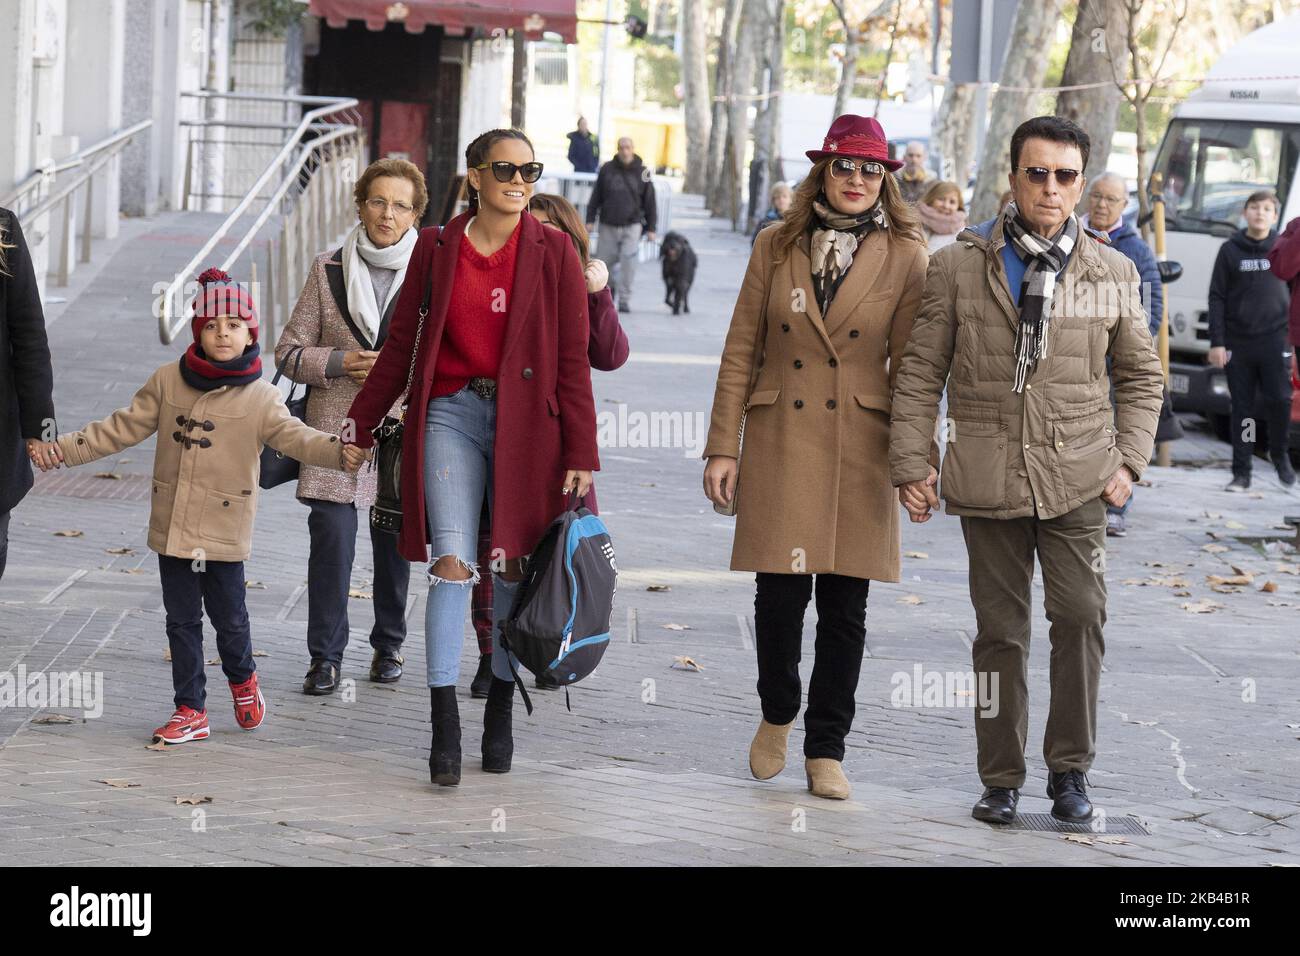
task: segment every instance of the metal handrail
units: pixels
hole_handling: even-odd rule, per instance
[[[359,103],[355,98],[304,96],[279,96],[274,94],[224,93],[209,91],[189,91],[181,95],[209,99],[256,100],[300,103],[304,105],[323,104],[304,114],[291,136],[205,244],[177,274],[163,293],[158,313],[160,342],[170,345],[185,325],[184,308],[179,296],[196,271],[258,197],[263,188],[290,158],[296,148],[306,145],[292,170],[282,176],[280,186],[232,252],[223,261],[220,268],[227,270],[248,246],[297,177],[307,159],[324,145],[360,131],[357,125],[343,126],[303,144],[303,136],[309,132],[317,132],[314,126],[326,116],[354,109]],[[287,237],[281,237],[282,252],[287,253]],[[288,269],[286,264],[281,281],[288,281]]]

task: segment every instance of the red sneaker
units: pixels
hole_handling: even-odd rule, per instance
[[[206,739],[211,735],[206,711],[197,711],[186,705],[181,705],[166,723],[153,732],[153,741],[168,744],[178,744],[194,740]]]
[[[256,672],[247,681],[239,684],[229,683],[234,701],[235,715],[239,726],[246,730],[256,729],[262,722],[265,715],[265,700],[260,690]]]

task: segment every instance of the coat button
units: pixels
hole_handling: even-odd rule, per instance
[[[829,359],[829,366],[832,368],[836,368],[838,364],[837,360],[834,358]]]
[[[84,438],[78,438],[77,443],[79,445],[83,445],[86,443],[85,442]]]
[[[790,325],[787,323],[782,323],[782,331],[788,333],[790,330]]]
[[[172,436],[174,440],[178,443],[182,441],[182,435],[180,431],[175,431]]]
[[[330,436],[330,441],[332,442],[336,442],[337,440],[337,436]]]
[[[857,338],[860,334],[859,330],[853,329],[855,330],[850,330],[849,335],[850,338]]]
[[[836,408],[836,401],[833,399],[827,400],[826,405],[827,408],[832,410]]]
[[[801,360],[796,359],[793,364],[796,369],[800,369],[804,366]]]
[[[185,416],[181,415],[176,417],[176,425],[184,426],[186,422]]]
[[[211,431],[215,430],[215,424],[209,420],[206,420],[202,422],[201,426],[204,431]]]
[[[796,409],[802,408],[804,403],[801,399],[796,399],[793,404]]]
[[[223,503],[223,507],[228,507],[230,503],[228,500],[224,500]]]
[[[524,379],[529,379],[532,377],[533,373],[531,368],[524,368],[521,374]]]

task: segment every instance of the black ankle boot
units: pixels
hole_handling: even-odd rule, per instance
[[[429,762],[431,782],[443,786],[454,786],[459,784],[461,772],[461,735],[455,685],[451,686],[430,688],[432,733]]]
[[[476,672],[471,684],[471,697],[475,699],[484,699],[488,697],[492,677],[491,664],[491,654],[481,654]]]
[[[512,710],[515,685],[513,681],[500,679],[493,676],[484,713],[484,731],[482,739],[482,770],[491,773],[507,773],[511,767],[513,748],[512,725]]]

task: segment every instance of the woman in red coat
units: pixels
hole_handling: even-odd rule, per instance
[[[514,687],[499,639],[499,622],[509,611],[523,573],[523,562],[564,504],[569,489],[585,496],[598,465],[595,413],[588,360],[589,330],[585,281],[576,251],[564,233],[543,226],[527,213],[532,185],[542,173],[529,140],[520,130],[496,129],[477,137],[466,150],[469,210],[440,229],[424,229],[413,252],[385,346],[350,411],[344,437],[365,448],[373,443],[371,432],[404,387],[414,347],[416,360],[403,441],[401,552],[412,561],[427,561],[432,550],[425,628],[433,730],[429,764],[432,781],[444,786],[459,783],[461,758],[459,718],[455,690],[471,587],[480,577],[476,548],[480,512],[485,493],[491,515],[494,600],[493,678],[486,705],[482,745],[484,771],[508,772],[513,750],[511,723]],[[431,281],[430,306],[416,345],[421,302]]]

